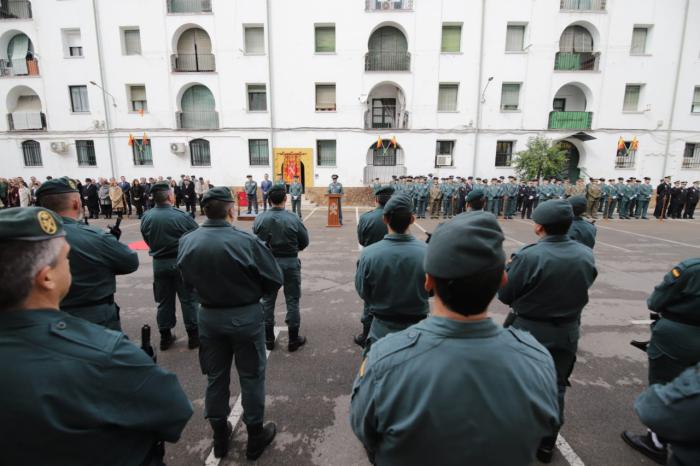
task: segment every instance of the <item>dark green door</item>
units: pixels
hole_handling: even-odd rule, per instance
[[[575,145],[567,141],[562,141],[559,143],[561,148],[567,151],[568,168],[562,173],[562,177],[568,177],[572,183],[580,177],[580,171],[578,167],[579,163],[579,152]]]

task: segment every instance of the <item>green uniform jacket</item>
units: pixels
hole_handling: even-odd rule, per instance
[[[639,188],[639,194],[641,199],[648,200],[651,198],[654,189],[652,185],[648,184],[642,184]]]
[[[375,209],[365,213],[360,217],[357,228],[357,235],[358,241],[364,248],[382,240],[388,233],[388,229],[386,225],[383,221],[383,207],[378,207]]]
[[[290,186],[289,190],[289,194],[293,196],[297,197],[301,196],[303,191],[303,187],[301,183],[292,183]]]
[[[341,183],[335,182],[336,183],[331,183],[328,188],[328,193],[331,194],[344,194],[344,192],[343,187]]]
[[[161,440],[176,442],[193,412],[192,408],[175,375],[161,368],[121,333],[108,330],[62,312],[53,310],[25,310],[0,312],[0,410],[3,420],[0,424],[0,437],[7,448],[3,449],[1,463],[7,466],[39,465],[66,466],[117,466],[141,464],[154,442]]]
[[[247,181],[244,186],[244,189],[247,195],[253,195],[257,194],[257,182],[253,181]]]
[[[474,322],[460,322],[438,317],[429,318],[401,332],[391,334],[373,344],[354,384],[351,407],[351,424],[354,431],[378,466],[393,465],[400,466],[419,465],[460,466],[469,465],[516,466],[532,464],[540,440],[553,432],[559,423],[555,369],[550,354],[530,334],[514,329],[502,329],[490,319]]]
[[[597,276],[597,272],[592,249],[572,240],[566,235],[545,236],[538,242],[524,247],[512,255],[511,260],[506,267],[508,278],[507,284],[499,290],[498,297],[504,303],[511,306],[515,313],[524,317],[540,320],[555,318],[578,318],[588,301],[588,290]]]
[[[420,316],[429,312],[428,295],[424,287],[425,273],[423,265],[426,249],[426,244],[409,234],[387,234],[384,239],[364,249],[361,254],[355,277],[355,287],[361,298],[368,304],[371,311],[376,317],[399,315]]]
[[[150,248],[149,254],[156,259],[160,259],[175,258],[178,251],[178,243],[180,238],[187,232],[197,229],[198,225],[194,219],[187,213],[168,205],[163,205],[150,209],[144,214],[140,227],[143,238]]]
[[[597,231],[597,227],[590,222],[582,218],[578,217],[574,219],[568,232],[568,236],[573,240],[585,245],[592,249],[594,248]]]
[[[541,201],[549,199],[550,196],[552,191],[551,190],[550,185],[542,185],[537,187],[537,192],[539,200]]]
[[[294,257],[309,245],[309,238],[307,230],[298,215],[290,212],[282,208],[273,207],[263,214],[258,216],[254,222],[253,231],[255,235],[269,246],[276,257]]]
[[[635,409],[641,421],[661,438],[670,443],[671,456],[668,466],[700,465],[700,429],[698,429],[698,419],[700,419],[700,363],[687,369],[678,377],[668,384],[664,385],[653,385],[640,395],[635,402]]]
[[[72,283],[68,294],[61,303],[61,308],[74,308],[86,306],[112,296],[116,290],[116,275],[130,274],[138,269],[139,261],[137,253],[129,249],[127,245],[121,243],[111,234],[94,227],[86,225],[70,218],[63,217],[64,227],[66,231],[66,239],[71,247],[69,254],[70,267],[72,276]]]

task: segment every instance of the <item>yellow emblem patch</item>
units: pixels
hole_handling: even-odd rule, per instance
[[[58,227],[54,219],[51,214],[46,211],[40,211],[37,216],[40,227],[46,234],[50,235],[54,235],[57,231]]]
[[[364,358],[362,362],[359,371],[359,375],[361,379],[364,376],[365,372],[365,368],[367,360],[367,358]]]
[[[75,182],[71,179],[69,179],[68,182],[69,187],[72,189],[77,189]]]
[[[677,279],[681,276],[681,271],[677,268],[673,268],[671,272],[672,276]]]

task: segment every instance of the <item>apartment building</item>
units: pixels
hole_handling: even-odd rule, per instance
[[[299,173],[307,187],[327,185],[330,175],[337,172],[345,186],[361,186],[372,179],[409,174],[496,176],[513,174],[512,160],[532,136],[543,136],[561,143],[569,151],[570,175],[671,177],[692,180],[700,176],[700,0],[20,0],[0,0],[0,101],[8,118],[0,120],[0,176],[125,176],[130,179],[143,176],[197,174],[217,184],[240,185],[247,174]]]

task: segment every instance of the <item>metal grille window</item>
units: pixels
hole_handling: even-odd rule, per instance
[[[265,139],[250,139],[249,142],[249,164],[252,166],[269,166],[269,160],[268,141]]]
[[[516,83],[509,84],[503,82],[502,87],[501,110],[504,111],[515,111],[519,110],[519,99],[520,89],[521,85]]]
[[[453,153],[454,149],[455,141],[449,140],[438,140],[436,143],[436,154],[435,167],[453,166]]]
[[[137,55],[141,54],[140,28],[134,28],[132,29],[124,29],[123,31],[124,51],[124,55]]]
[[[438,112],[453,112],[457,110],[458,84],[439,84],[438,107]]]
[[[43,166],[42,162],[41,149],[40,145],[37,141],[31,140],[26,141],[22,142],[22,148],[24,163],[25,167],[39,166]]]
[[[248,111],[267,111],[266,85],[252,84],[248,84]]]
[[[133,158],[134,160],[134,165],[139,166],[153,166],[152,149],[150,140],[146,140],[146,142],[142,139],[134,139],[132,147]]]
[[[136,112],[145,112],[148,110],[147,105],[146,90],[145,86],[141,85],[133,85],[129,87],[130,101],[131,111]]]
[[[443,25],[442,29],[442,33],[441,52],[446,53],[456,53],[460,52],[461,48],[461,39],[462,25]]]
[[[196,139],[191,141],[189,146],[190,148],[191,166],[211,166],[210,144],[207,140],[201,139]]]
[[[336,84],[316,84],[316,103],[315,107],[316,111],[336,111]]]
[[[636,155],[637,151],[631,149],[632,145],[632,141],[624,141],[625,149],[618,149],[616,156],[615,168],[635,168],[635,163]]]
[[[89,113],[89,103],[88,99],[87,86],[83,85],[77,86],[69,86],[69,89],[71,101],[71,106],[72,112],[77,113]]]
[[[336,140],[317,140],[317,166],[336,166]]]
[[[76,140],[76,149],[78,165],[81,166],[96,166],[96,157],[94,144],[94,140]]]
[[[510,167],[512,162],[512,158],[514,142],[512,141],[497,141],[496,153],[495,164],[496,167]]]
[[[694,89],[694,95],[691,110],[692,113],[700,113],[700,86],[696,86]]]
[[[397,162],[397,148],[388,140],[382,140],[382,147],[373,146],[373,166],[396,166]]]
[[[265,54],[264,35],[264,28],[260,26],[252,27],[245,27],[244,37],[245,41],[245,52],[249,54]]]
[[[648,27],[634,27],[633,32],[630,53],[634,55],[642,55],[646,53],[646,49],[648,33]]]
[[[523,51],[524,45],[525,29],[525,25],[507,25],[506,46],[506,51],[511,52],[519,52]]]
[[[315,53],[334,53],[336,50],[335,26],[315,26]]]
[[[642,86],[640,85],[634,85],[628,84],[625,89],[625,92],[623,106],[623,111],[628,112],[634,112],[638,111],[640,97]]]
[[[561,0],[560,5],[560,9],[565,10],[605,10],[606,4],[606,0]]]
[[[700,169],[700,143],[686,143],[683,160],[682,168],[696,169]]]

